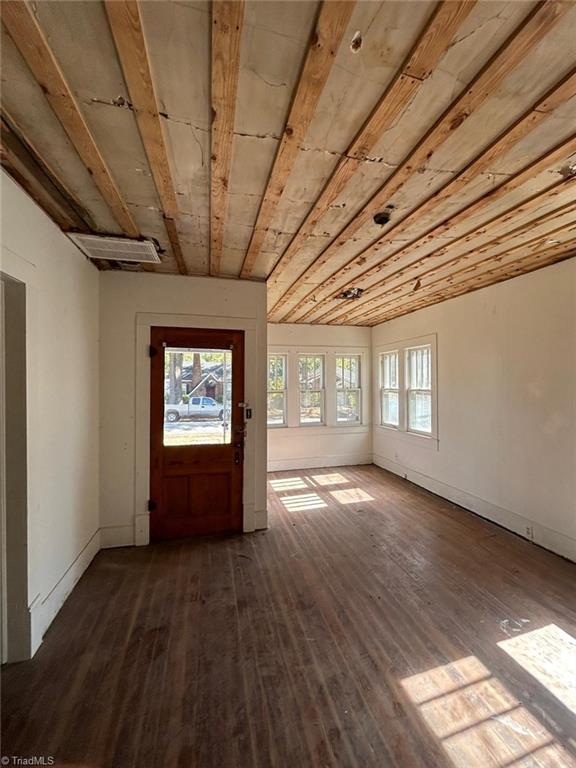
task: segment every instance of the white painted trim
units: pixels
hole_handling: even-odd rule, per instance
[[[101,538],[101,549],[131,546],[135,545],[134,536],[134,527],[131,525],[119,525],[117,526],[105,526],[100,528]],[[148,529],[145,534],[148,535]]]
[[[311,469],[318,468],[354,465],[362,465],[373,464],[371,454],[351,454],[347,455],[337,455],[308,457],[298,458],[268,460],[268,472],[290,470]]]
[[[46,596],[42,600],[38,594],[29,607],[31,622],[31,652],[33,656],[42,642],[44,634],[79,580],[100,549],[100,529],[97,529],[78,555]]]
[[[381,455],[375,454],[373,458],[373,463],[380,467],[404,478],[458,505],[502,526],[507,529],[540,546],[566,558],[576,562],[576,539],[553,530],[516,512],[500,507],[460,489],[454,487],[405,466]]]
[[[268,528],[268,514],[267,509],[263,510],[259,510],[254,512],[254,530],[260,530]]]

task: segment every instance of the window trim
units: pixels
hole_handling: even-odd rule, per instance
[[[278,429],[285,428],[288,423],[288,390],[289,386],[288,379],[288,354],[283,352],[271,352],[267,354],[267,421],[266,419],[267,429]],[[269,362],[271,357],[279,357],[283,358],[284,364],[284,389],[278,390],[270,390],[268,387]],[[283,419],[281,423],[270,423],[268,420],[268,396],[272,393],[282,393],[284,397]]]
[[[334,380],[335,394],[335,424],[338,426],[357,426],[362,424],[363,414],[362,402],[363,398],[363,384],[362,361],[362,355],[359,353],[349,353],[335,352],[335,365],[336,367]],[[345,358],[356,358],[358,367],[358,387],[338,387],[338,359],[343,359]],[[357,392],[358,404],[357,417],[354,421],[338,419],[338,394],[341,392]]]
[[[377,398],[378,402],[374,404],[374,414],[378,416],[374,423],[375,428],[403,435],[413,441],[420,441],[422,445],[432,445],[438,448],[438,403],[437,380],[437,334],[432,334],[424,336],[412,338],[374,346],[374,364],[378,371],[378,386],[374,388],[378,394]],[[409,393],[406,383],[407,354],[408,350],[429,345],[431,352],[431,433],[408,428],[408,399]],[[399,422],[397,426],[383,423],[382,393],[383,375],[382,359],[384,354],[394,351],[398,352]]]
[[[297,352],[296,357],[296,362],[298,374],[297,384],[298,400],[298,426],[303,428],[325,426],[327,425],[326,415],[326,353],[304,352]],[[302,389],[300,379],[300,359],[305,357],[308,358],[320,358],[321,362],[322,380],[322,388],[318,389]],[[303,392],[320,392],[320,420],[312,422],[302,422],[301,396]]]
[[[400,425],[400,401],[401,397],[400,382],[401,350],[394,348],[383,351],[378,356],[379,385],[379,404],[380,426],[397,430]],[[397,388],[384,387],[384,361],[385,355],[397,354],[397,369],[396,373],[397,379]],[[386,393],[393,393],[397,395],[398,401],[398,423],[384,422],[384,416],[383,395]]]

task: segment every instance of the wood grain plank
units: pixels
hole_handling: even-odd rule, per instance
[[[212,102],[211,162],[210,221],[210,274],[214,276],[219,275],[221,262],[224,230],[228,205],[228,189],[233,148],[235,115],[240,57],[240,46],[244,14],[244,0],[215,0],[212,4],[212,51],[211,72]]]
[[[439,236],[444,235],[453,227],[464,222],[484,209],[519,187],[541,172],[549,169],[576,151],[576,135],[568,138],[510,177],[504,182],[479,199],[471,203],[449,219],[441,222],[414,240],[387,254],[378,264],[378,269],[371,268],[360,278],[376,276],[376,281],[366,286],[373,290],[391,278],[389,274],[384,278],[378,276],[384,265],[401,262],[403,258],[410,256],[415,248],[434,242]],[[528,198],[516,205],[498,212],[486,221],[468,231],[463,235],[442,246],[440,253],[446,253],[449,248],[462,242],[469,242],[475,238],[477,234],[484,234],[486,226],[491,226],[525,210],[524,206],[540,199],[540,195],[548,195],[548,187],[544,191]],[[322,317],[332,316],[333,311],[340,315],[340,306],[336,299],[337,291],[332,296],[322,309]],[[429,257],[423,257],[402,266],[390,275],[393,277],[407,267],[411,268],[420,264]],[[313,307],[306,311],[299,320],[307,319],[317,310]],[[358,301],[363,305],[368,299],[364,297]],[[393,244],[392,240],[385,244]],[[563,184],[561,179],[558,184]]]
[[[456,246],[470,245],[469,249],[461,255],[464,256],[483,246],[478,244],[477,240],[494,230],[498,230],[502,225],[545,204],[553,203],[568,188],[567,184],[574,185],[574,179],[562,179],[523,200],[521,204],[515,204],[500,212],[478,226],[449,242],[439,246],[431,252],[416,259],[411,263],[402,265],[372,287],[366,299],[362,297],[355,308],[341,308],[336,314],[332,310],[317,320],[339,319],[364,310],[366,306],[377,306],[394,280],[400,278],[417,279],[423,267],[430,268],[441,262]],[[454,257],[453,263],[457,263],[458,257]]]
[[[474,158],[459,172],[437,191],[424,200],[403,218],[395,222],[371,244],[360,251],[325,280],[320,290],[311,291],[299,300],[298,306],[283,314],[283,319],[289,321],[306,313],[306,305],[313,294],[317,302],[330,295],[333,299],[340,292],[365,281],[380,271],[382,264],[381,249],[392,242],[391,236],[397,237],[416,223],[418,219],[461,191],[469,183],[490,168],[491,164],[504,155],[516,144],[542,124],[554,110],[576,95],[576,68],[574,68]],[[450,218],[432,226],[429,230],[410,243],[410,249],[441,234],[494,201],[491,191]],[[559,150],[555,149],[530,163],[520,172],[513,175],[506,184],[496,187],[502,191],[495,193],[499,197],[517,187],[559,159],[563,159],[562,146]],[[296,286],[287,293],[285,298],[291,298],[297,292]]]
[[[476,245],[457,255],[445,261],[441,260],[443,253],[431,254],[429,259],[422,260],[417,268],[405,268],[394,273],[386,284],[386,288],[378,292],[372,297],[373,301],[369,306],[361,307],[334,318],[333,322],[339,322],[343,317],[347,320],[354,319],[358,316],[364,318],[381,313],[382,309],[382,301],[386,301],[388,297],[395,298],[400,294],[410,294],[426,280],[446,269],[486,253],[492,252],[490,257],[496,261],[502,253],[496,250],[501,246],[505,246],[511,239],[516,238],[520,235],[528,234],[543,225],[576,212],[576,203],[568,202],[560,207],[511,229],[480,245]],[[568,231],[568,226],[565,222],[560,229],[549,232],[547,236],[557,232]],[[506,250],[505,253],[517,251],[518,245],[510,251]],[[529,241],[525,241],[523,245],[527,245]]]
[[[304,141],[306,134],[322,92],[330,74],[338,49],[355,5],[355,0],[325,0],[322,4],[314,32],[309,44],[304,65],[296,88],[288,117],[275,157],[240,274],[243,279],[251,276],[278,203],[282,196],[284,189],[297,157],[300,144]]]
[[[394,196],[420,167],[425,167],[431,156],[448,138],[454,134],[473,112],[481,106],[507,76],[550,31],[570,9],[570,4],[556,0],[543,0],[534,7],[472,80],[463,90],[381,186],[364,205],[356,216],[342,229],[324,250],[304,272],[291,274],[291,285],[298,280],[304,281],[324,267],[343,242],[349,241],[371,218],[374,212],[386,206]],[[279,310],[286,304],[286,290],[272,308],[269,316],[277,318]],[[272,275],[269,282],[276,283],[278,278]]]
[[[392,310],[377,317],[359,319],[356,324],[373,326],[449,299],[475,291],[563,261],[576,257],[576,240],[534,253],[505,265],[496,267],[474,276],[425,298],[405,303],[396,310]]]
[[[370,115],[345,151],[314,204],[299,227],[298,231],[272,270],[270,277],[273,281],[279,281],[288,269],[295,255],[310,236],[322,217],[342,192],[362,162],[370,153],[374,146],[388,128],[396,122],[415,96],[449,46],[456,32],[475,5],[475,1],[453,2],[449,0],[444,0],[436,5],[414,45]]]
[[[516,739],[515,721],[499,722],[501,697],[513,697],[524,718],[522,736],[554,751],[536,762],[543,768],[574,768],[573,715],[552,693],[499,647],[504,619],[517,634],[553,624],[576,635],[576,607],[573,600],[575,565],[453,504],[373,465],[273,473],[269,477],[269,530],[249,535],[179,541],[151,546],[101,550],[63,606],[33,661],[2,667],[2,746],[6,755],[54,755],[57,765],[156,768],[344,768],[478,768],[534,761],[531,742],[523,747]],[[421,700],[407,683],[417,676],[438,704],[436,721],[424,718]],[[468,717],[463,737],[450,743],[449,757],[440,734],[430,729],[430,721],[443,724],[447,732],[458,732]],[[284,490],[292,481],[304,488]],[[491,741],[489,729],[501,737]]]
[[[516,260],[518,252],[528,253],[544,250],[551,238],[571,236],[575,229],[576,225],[568,226],[564,221],[561,225],[540,233],[534,237],[526,239],[512,247],[505,247],[507,238],[498,238],[477,250],[473,249],[447,262],[424,272],[415,280],[409,280],[409,287],[405,284],[398,290],[390,291],[388,300],[375,310],[360,312],[359,317],[364,320],[378,316],[389,310],[415,299],[420,299],[444,286],[453,284],[461,276],[469,273],[482,274],[510,259]],[[552,221],[559,216],[575,212],[576,205],[563,206],[564,210],[535,221],[533,227],[538,228],[548,221]],[[560,242],[554,247],[561,251],[566,249],[566,242]],[[450,273],[434,277],[439,273],[460,264],[458,269],[451,269]],[[528,232],[529,228],[518,228],[518,232],[508,234],[515,237],[521,232]],[[483,259],[475,260],[484,253],[490,254]]]
[[[0,4],[2,20],[10,35],[42,89],[47,99],[83,162],[90,173],[118,223],[126,234],[132,237],[139,237],[139,230],[105,161],[60,67],[36,19],[30,3],[26,0],[7,0]]]
[[[189,274],[182,250],[177,229],[179,209],[168,151],[159,113],[158,104],[149,58],[140,7],[138,0],[106,0],[105,5],[107,15],[140,133],[163,211],[167,232],[180,274]]]
[[[21,135],[17,133],[9,119],[3,114],[1,122],[0,156],[2,165],[7,171],[51,218],[62,229],[74,229],[87,232],[90,228],[79,210],[79,204],[71,198],[52,169],[48,168],[44,162],[36,155]]]

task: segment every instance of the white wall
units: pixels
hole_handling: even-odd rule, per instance
[[[32,653],[36,650],[46,629],[74,584],[99,548],[99,412],[98,337],[99,333],[98,272],[18,186],[2,171],[2,256],[0,271],[25,284],[27,345],[26,354],[27,382],[26,395],[28,442],[28,602],[31,618]]]
[[[374,407],[374,462],[513,530],[558,553],[576,560],[576,258],[383,324],[373,329],[374,371],[380,346],[429,334],[437,334],[438,408],[438,444],[379,426],[379,408]]]
[[[239,329],[245,331],[246,399],[253,408],[253,419],[247,423],[244,481],[244,530],[266,527],[266,286],[262,283],[217,279],[114,272],[101,273],[100,309],[101,313],[101,511],[102,543],[104,547],[147,543],[149,518],[146,506],[149,495],[149,366],[148,349],[151,325]]]
[[[326,399],[327,424],[322,426],[298,426],[298,386],[289,386],[289,421],[287,427],[272,427],[268,429],[268,467],[269,471],[370,463],[372,459],[371,433],[370,358],[370,328],[343,327],[295,324],[269,324],[268,329],[268,353],[286,353],[293,364],[288,380],[293,382],[297,375],[295,363],[298,353],[326,355],[327,378]],[[362,423],[358,425],[335,425],[335,394],[329,386],[331,378],[329,367],[336,353],[360,354],[362,361],[361,375],[363,392],[362,413]]]

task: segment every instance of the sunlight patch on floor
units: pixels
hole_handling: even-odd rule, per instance
[[[284,497],[279,499],[288,511],[301,511],[324,508],[328,506],[317,493],[310,493],[308,494],[301,494]]]
[[[336,485],[349,483],[350,481],[341,474],[339,473],[329,473],[331,474],[315,475],[311,476],[311,479],[317,484],[321,486]]]
[[[347,504],[365,502],[374,500],[374,498],[360,488],[353,488],[349,489],[346,489],[330,491],[330,493],[340,504]]]
[[[553,736],[476,657],[470,656],[404,679],[402,685],[427,725],[439,740],[454,766],[458,768],[526,768],[530,766],[576,768],[576,760],[558,744]]]
[[[294,477],[292,478],[282,478],[270,480],[269,482],[273,490],[277,492],[292,490],[307,489],[308,485],[304,479],[300,477]]]
[[[498,646],[508,654],[571,711],[576,715],[576,639],[555,624],[550,624],[539,629],[499,642]]]

